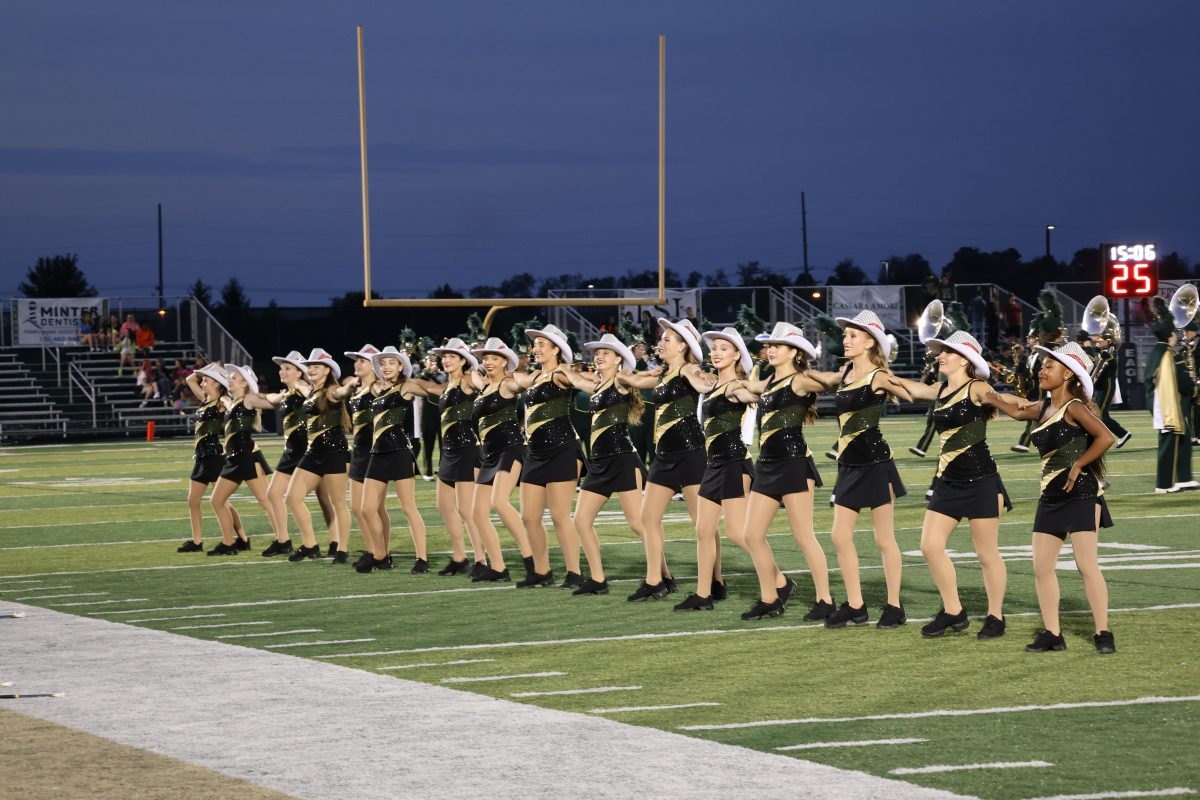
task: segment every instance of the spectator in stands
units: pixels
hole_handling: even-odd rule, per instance
[[[170,405],[172,398],[172,389],[173,389],[171,377],[165,372],[161,370],[155,370],[156,386],[155,399],[162,401],[166,405]]]
[[[144,357],[148,356],[153,350],[156,344],[156,338],[149,320],[145,320],[139,327],[136,333],[135,338],[138,354],[139,356]]]
[[[701,321],[698,319],[694,308],[689,306],[685,308],[685,317],[692,325],[698,329]]]
[[[140,328],[139,324],[137,323],[133,314],[131,313],[126,315],[125,322],[121,324],[119,332],[121,337],[124,337],[127,333],[136,334]]]
[[[645,308],[641,313],[641,320],[642,334],[646,341],[651,342],[656,341],[659,329],[659,327],[651,311]]]
[[[618,325],[616,317],[610,315],[600,327],[601,334],[606,333],[611,333],[614,335],[618,335]]]
[[[121,338],[118,347],[120,354],[120,358],[117,376],[122,377],[126,366],[133,368],[135,363],[135,355],[136,347],[134,339],[135,334],[130,331],[126,331],[120,334]]]
[[[153,398],[156,391],[156,386],[154,372],[154,367],[149,359],[145,359],[142,363],[136,374],[136,386],[142,398],[141,406],[144,407],[147,401]]]
[[[107,330],[108,336],[107,345],[115,351],[119,350],[121,338],[120,329],[120,325],[117,314],[110,314],[108,319]]]
[[[983,341],[986,337],[986,330],[987,304],[981,293],[977,293],[968,304],[967,311],[970,324],[972,336],[978,341]]]
[[[637,341],[630,346],[635,359],[635,371],[644,371],[650,368],[649,355],[648,347],[644,341]]]
[[[999,338],[1002,327],[1002,312],[998,295],[993,286],[989,292],[987,303],[987,338],[986,345],[989,350],[995,352],[999,344]]]
[[[79,333],[79,343],[83,346],[88,347],[90,352],[98,349],[97,344],[97,334],[93,319],[92,313],[88,310],[83,310],[80,316]]]
[[[925,295],[925,299],[924,304],[926,305],[934,299],[938,299],[939,291],[938,281],[931,270],[926,275],[922,282],[922,289]]]
[[[957,297],[956,287],[951,278],[951,274],[947,271],[943,271],[940,284],[938,290],[938,299],[945,303],[956,301]]]
[[[1020,340],[1022,332],[1022,310],[1019,299],[1014,294],[1010,294],[1008,302],[1005,308],[1005,333],[1008,338],[1012,340]]]

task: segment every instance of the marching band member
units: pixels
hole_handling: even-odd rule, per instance
[[[1176,329],[1177,323],[1166,303],[1160,296],[1153,299],[1155,319],[1150,325],[1157,342],[1146,359],[1144,377],[1149,407],[1152,411],[1154,428],[1160,432],[1157,462],[1156,493],[1171,493],[1200,486],[1193,478],[1191,461],[1192,435],[1190,412],[1195,385],[1183,355],[1174,350],[1178,340]]]

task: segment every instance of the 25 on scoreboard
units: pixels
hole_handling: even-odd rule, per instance
[[[1110,298],[1150,297],[1158,294],[1158,249],[1156,244],[1150,243],[1132,244],[1101,244],[1102,262],[1102,279],[1105,295]]]

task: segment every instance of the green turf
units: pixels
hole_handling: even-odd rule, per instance
[[[612,595],[577,599],[558,589],[523,591],[398,570],[364,576],[325,561],[291,565],[249,554],[222,560],[173,552],[189,533],[184,496],[191,458],[188,441],[136,442],[0,450],[0,597],[71,612],[167,630],[194,625],[231,625],[177,631],[204,639],[319,627],[320,633],[222,640],[422,681],[556,671],[566,675],[454,684],[459,689],[505,698],[517,693],[600,687],[642,687],[594,694],[524,698],[519,701],[584,713],[616,707],[709,703],[719,706],[606,713],[605,717],[764,750],[816,742],[920,737],[924,743],[782,751],[786,755],[887,776],[891,769],[931,765],[1043,760],[1057,765],[902,776],[904,780],[988,798],[1019,798],[1067,793],[1200,787],[1194,741],[1200,730],[1195,702],[1029,711],[988,715],[845,721],[837,719],[947,709],[973,709],[1200,695],[1195,642],[1200,622],[1200,494],[1153,495],[1155,436],[1146,413],[1118,415],[1136,436],[1110,459],[1110,506],[1117,524],[1100,541],[1152,549],[1102,547],[1118,654],[1099,658],[1091,646],[1092,623],[1077,573],[1060,570],[1067,652],[1038,656],[1022,652],[1039,624],[1028,549],[1038,482],[1037,457],[1007,452],[1020,429],[1012,422],[992,426],[992,445],[1016,509],[1002,520],[1001,541],[1007,559],[1009,634],[999,641],[979,642],[972,633],[922,641],[916,620],[934,614],[940,602],[918,551],[924,491],[936,461],[907,454],[924,424],[920,417],[892,417],[884,423],[910,494],[896,505],[897,535],[905,555],[904,600],[911,622],[904,629],[828,631],[801,619],[812,592],[799,551],[779,514],[770,539],[782,567],[797,576],[801,589],[789,613],[775,620],[746,624],[737,617],[756,597],[749,558],[726,543],[723,552],[732,597],[711,613],[673,615],[670,602],[627,604],[642,570],[641,546],[616,515],[599,527]],[[692,530],[681,502],[668,509],[667,554],[686,593],[695,564]],[[965,527],[952,536],[962,597],[973,615],[985,608],[982,584]],[[417,481],[418,499],[427,523],[434,568],[443,564],[449,541],[433,500],[433,484]],[[871,535],[857,537],[866,600],[875,612],[884,598],[883,577]],[[243,490],[236,499],[258,551],[268,542],[266,518]],[[836,566],[829,540],[829,485],[817,491],[816,527],[832,566]],[[413,554],[402,515],[392,510],[397,566],[406,568]],[[680,731],[680,727],[812,718],[819,721],[730,729]],[[834,439],[833,422],[822,420],[809,439],[821,451]],[[293,648],[276,645],[351,638],[375,641]],[[398,670],[389,667],[454,660],[479,662]],[[206,542],[216,543],[216,524],[206,509]],[[836,473],[833,463],[817,457],[828,484]],[[277,457],[279,442],[264,441],[269,461]],[[843,596],[837,571],[832,576],[835,596]]]

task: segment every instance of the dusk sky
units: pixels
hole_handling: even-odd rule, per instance
[[[874,278],[881,258],[917,251],[940,269],[959,245],[1042,253],[1045,224],[1054,223],[1053,252],[1061,259],[1102,241],[1147,240],[1200,259],[1200,8],[1195,0],[1022,2],[534,2],[340,3],[316,2],[99,2],[6,3],[0,15],[0,296],[11,296],[37,257],[72,251],[103,296],[150,295],[157,280],[155,204],[165,206],[166,291],[180,294],[197,276],[216,288],[236,274],[256,304],[325,305],[331,297],[362,288],[355,24],[365,25],[373,251],[376,287],[387,296],[424,295],[444,281],[461,290],[517,273],[602,275],[654,269],[656,261],[657,35],[667,34],[667,263],[680,274],[732,269],[748,259],[791,271],[801,266],[800,191],[808,194],[810,262],[821,280],[839,259],[852,258]]]

